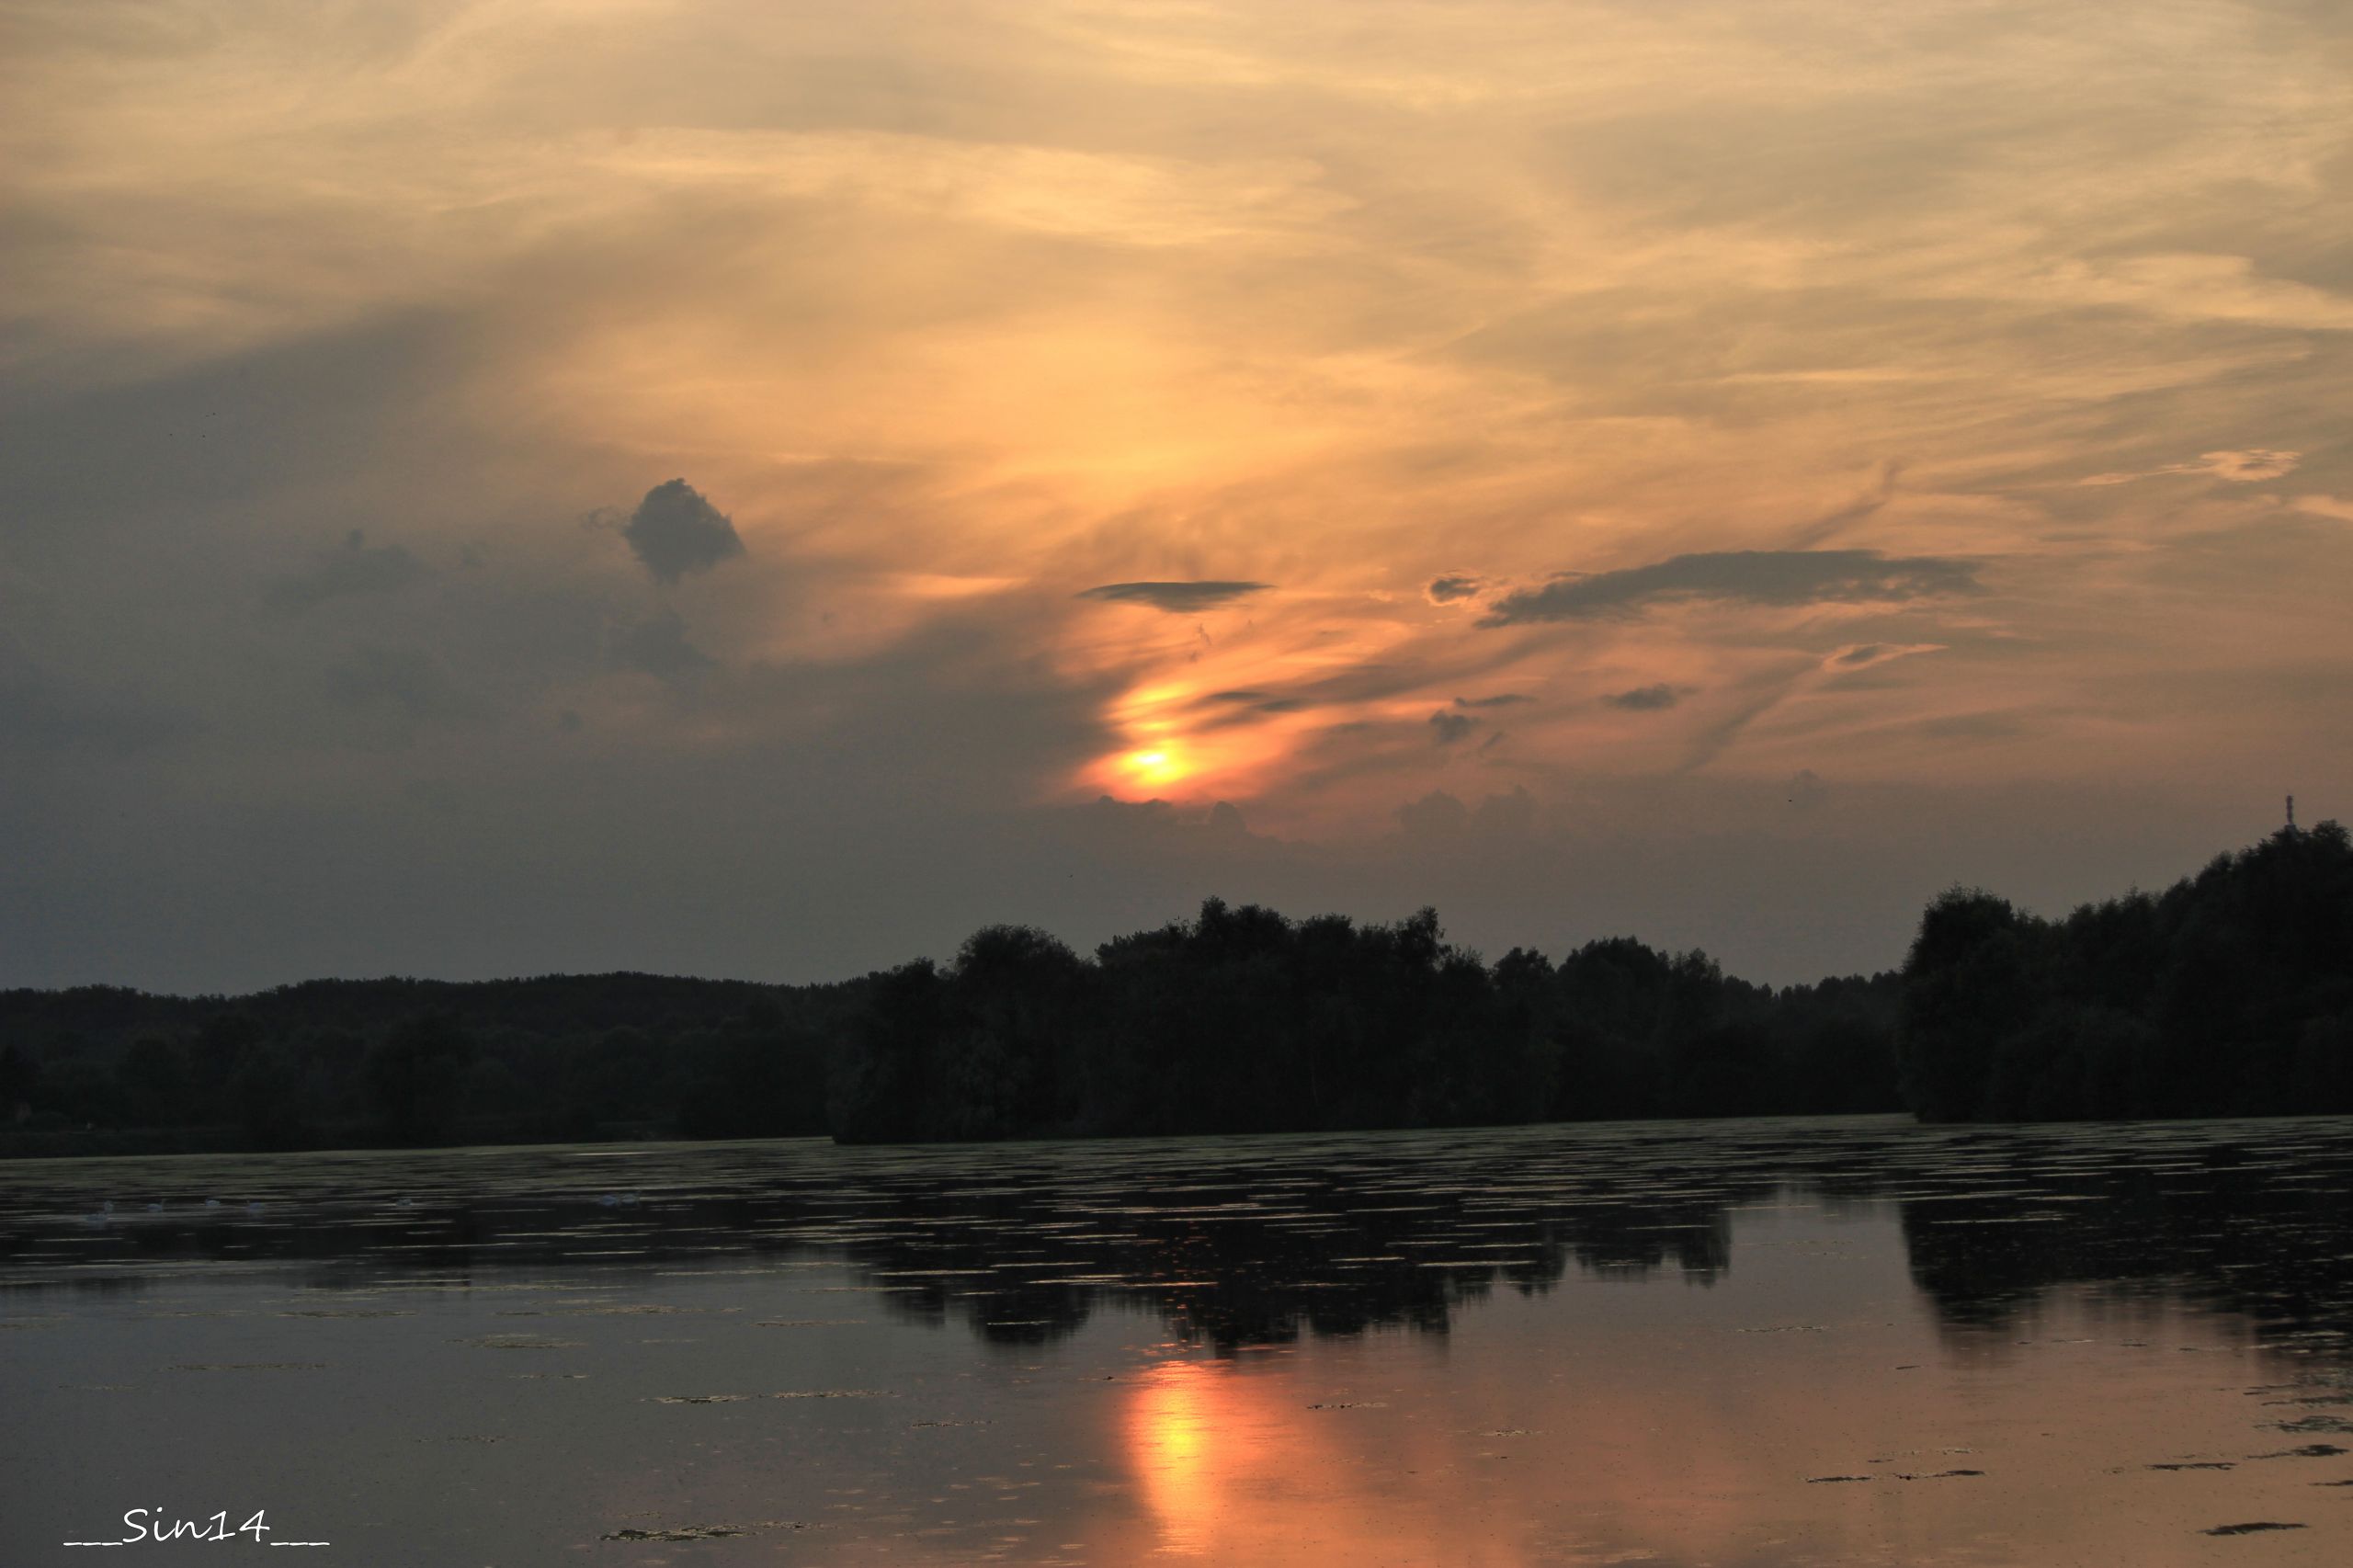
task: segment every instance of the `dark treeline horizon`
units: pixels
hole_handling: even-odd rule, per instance
[[[243,996],[169,997],[106,986],[0,992],[0,1154],[815,1135],[870,1142],[1347,1130],[1620,1119],[1908,1111],[1930,1120],[2041,1119],[2353,1111],[2353,846],[2332,823],[2279,833],[2155,894],[2136,892],[2046,921],[1984,890],[1953,888],[1929,904],[1902,970],[1775,988],[1727,976],[1701,951],[1665,952],[1627,937],[1588,941],[1558,960],[1518,947],[1492,961],[1449,943],[1433,909],[1389,925],[1207,901],[1193,919],[1105,941],[1089,956],[1031,926],[984,926],[946,964],[925,959],[842,983],[792,986],[624,973],[481,982],[312,981]]]

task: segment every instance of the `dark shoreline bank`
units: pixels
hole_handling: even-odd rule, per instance
[[[1953,888],[1928,905],[1902,971],[1776,988],[1728,977],[1703,952],[1665,953],[1627,937],[1589,942],[1560,959],[1518,948],[1492,961],[1447,943],[1434,910],[1385,926],[1208,902],[1194,919],[1118,938],[1085,957],[1033,927],[985,927],[944,965],[926,959],[831,985],[780,986],[625,973],[455,983],[406,980],[312,982],[243,997],[160,997],[112,987],[0,992],[0,1158],[824,1135],[847,1143],[1374,1130],[1909,1111],[1926,1120],[2005,1122],[2321,1114],[2353,1111],[2353,841],[2334,823],[2279,832],[2155,895],[2136,892],[2046,921],[1981,890]]]

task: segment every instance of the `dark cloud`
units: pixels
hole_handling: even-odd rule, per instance
[[[1433,580],[1426,589],[1427,597],[1434,604],[1454,603],[1473,597],[1483,585],[1483,579],[1469,575],[1449,575]]]
[[[1449,746],[1465,738],[1472,730],[1479,726],[1481,721],[1470,715],[1441,709],[1429,716],[1428,722],[1436,733],[1437,744]]]
[[[1648,711],[1670,709],[1679,702],[1682,692],[1675,687],[1661,683],[1604,696],[1600,700],[1607,706],[1631,711]]]
[[[653,575],[665,583],[674,583],[688,573],[709,569],[745,552],[745,547],[731,520],[681,478],[660,483],[646,494],[621,531],[634,552]]]
[[[481,716],[484,704],[460,687],[440,663],[425,650],[414,647],[369,645],[358,649],[327,673],[326,690],[331,700],[353,710],[392,710],[416,720],[455,720]]]
[[[278,581],[268,589],[264,601],[266,609],[281,616],[296,615],[329,600],[345,597],[390,594],[432,574],[408,550],[397,544],[369,547],[361,530],[353,529],[342,544],[322,552],[310,566]]]
[[[1493,837],[1526,838],[1532,835],[1536,826],[1537,802],[1525,786],[1516,786],[1509,794],[1490,794],[1483,799],[1474,815],[1474,824],[1480,832]]]
[[[1834,666],[1864,666],[1878,661],[1885,650],[1882,644],[1872,643],[1855,646],[1838,653],[1830,661]]]
[[[610,651],[616,663],[671,684],[685,683],[718,663],[688,639],[682,618],[674,610],[664,610],[647,620],[618,630],[611,638]]]
[[[1455,708],[1464,710],[1484,710],[1531,702],[1535,699],[1527,694],[1506,693],[1469,699],[1459,696],[1452,699]]]
[[[1097,851],[1150,845],[1183,852],[1209,849],[1244,849],[1268,843],[1251,834],[1242,811],[1227,801],[1215,801],[1206,812],[1160,798],[1127,801],[1107,794],[1084,806],[1067,810],[1070,821],[1082,826]]]
[[[1491,847],[1528,843],[1535,835],[1538,812],[1536,798],[1522,785],[1505,794],[1487,794],[1475,808],[1448,791],[1437,790],[1400,806],[1395,813],[1406,849],[1435,848],[1451,857],[1483,844]]]
[[[195,733],[199,724],[188,714],[121,694],[94,694],[76,691],[40,665],[6,631],[0,631],[0,742],[28,750],[36,746],[84,746],[107,751],[132,751],[180,739]]]
[[[1396,815],[1402,832],[1409,839],[1445,838],[1459,835],[1469,825],[1471,811],[1460,799],[1443,790],[1437,790],[1398,808]]]
[[[1706,599],[1775,607],[1918,598],[1981,591],[1973,562],[1938,557],[1887,557],[1869,549],[1819,551],[1748,551],[1683,554],[1649,565],[1599,574],[1563,575],[1539,588],[1512,593],[1494,602],[1479,624],[1490,627],[1590,619],[1627,613],[1663,600]]]
[[[1165,831],[1180,825],[1180,818],[1176,807],[1167,800],[1157,798],[1132,801],[1120,800],[1108,794],[1099,794],[1093,802],[1080,809],[1088,825],[1119,833],[1151,833]]]
[[[1272,585],[1244,581],[1200,580],[1197,581],[1134,582],[1102,585],[1084,591],[1075,597],[1109,602],[1143,604],[1171,613],[1188,613],[1209,609],[1268,589]]]

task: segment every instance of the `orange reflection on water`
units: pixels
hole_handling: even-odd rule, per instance
[[[1188,1555],[1201,1555],[1215,1532],[1215,1521],[1224,1501],[1223,1471],[1233,1462],[1232,1447],[1222,1446],[1218,1407],[1232,1381],[1199,1362],[1172,1361],[1152,1369],[1126,1414],[1127,1447],[1148,1509],[1158,1525],[1163,1549]]]
[[[1119,1417],[1125,1455],[1141,1506],[1136,1522],[1150,1531],[1149,1541],[1097,1539],[1106,1562],[1131,1562],[1154,1552],[1225,1563],[1354,1565],[1379,1560],[1383,1548],[1410,1540],[1438,1550],[1425,1513],[1431,1500],[1426,1488],[1394,1488],[1398,1471],[1438,1467],[1438,1460],[1410,1437],[1381,1454],[1346,1446],[1315,1416],[1296,1380],[1272,1366],[1246,1368],[1231,1361],[1167,1360],[1148,1369],[1124,1401]],[[1518,1561],[1474,1552],[1462,1562]],[[1399,1460],[1402,1451],[1420,1451],[1419,1460]]]

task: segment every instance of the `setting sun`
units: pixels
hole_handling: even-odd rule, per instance
[[[1122,770],[1132,781],[1148,786],[1169,784],[1183,779],[1190,770],[1173,748],[1163,745],[1131,753],[1122,759]]]

